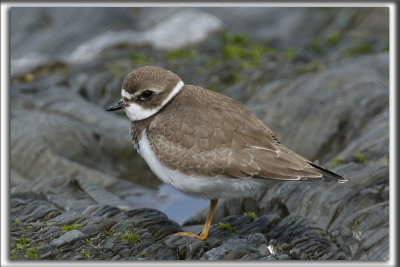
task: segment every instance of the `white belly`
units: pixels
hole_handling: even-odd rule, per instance
[[[257,192],[264,184],[262,180],[254,179],[239,179],[227,178],[223,176],[208,177],[193,175],[186,175],[176,170],[171,170],[164,166],[157,157],[154,152],[147,137],[145,129],[139,142],[138,152],[142,156],[156,176],[162,181],[172,186],[182,192],[186,194],[208,199],[231,198],[236,198],[244,196],[254,196]]]

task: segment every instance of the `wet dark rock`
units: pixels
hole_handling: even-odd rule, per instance
[[[387,54],[380,54],[366,57],[351,61],[345,60],[317,73],[311,73],[297,78],[280,86],[278,95],[269,84],[259,90],[257,94],[247,103],[252,111],[278,133],[281,142],[292,148],[297,152],[311,159],[317,159],[321,162],[329,160],[345,148],[349,149],[355,145],[349,143],[357,141],[353,137],[363,134],[370,133],[363,129],[375,116],[379,116],[384,109],[388,107],[388,76],[389,58]],[[382,117],[377,125],[377,130],[384,127],[387,123]],[[309,99],[308,105],[298,101],[299,96],[303,99]],[[363,144],[370,144],[384,137],[374,140],[374,138]],[[360,65],[372,66],[367,69],[360,69]],[[358,147],[358,151],[352,153],[363,152],[363,147]],[[315,131],[306,131],[298,129],[319,129]],[[293,121],[301,121],[301,128],[297,123]],[[308,116],[318,112],[318,116]],[[354,77],[358,78],[354,82]]]
[[[67,232],[58,238],[50,242],[50,246],[59,247],[76,241],[80,239],[81,239],[85,238],[85,234],[78,230],[74,230]]]
[[[108,49],[118,46],[127,46],[149,44],[158,49],[171,49],[178,48],[203,41],[212,33],[221,29],[221,21],[216,17],[199,9],[188,8],[178,9],[155,26],[152,22],[150,27],[142,31],[132,29],[131,24],[135,22],[128,9],[116,8],[103,8],[99,9],[87,8],[62,8],[63,14],[69,14],[76,19],[74,23],[86,25],[81,30],[81,35],[74,33],[71,38],[71,30],[67,31],[64,26],[66,17],[62,15],[54,15],[60,12],[60,8],[36,8],[34,12],[38,16],[34,19],[44,21],[48,25],[44,29],[40,26],[29,29],[26,25],[33,17],[29,16],[24,19],[24,23],[17,23],[18,16],[32,11],[28,8],[20,8],[16,7],[11,10],[12,24],[20,24],[13,29],[17,32],[12,41],[14,46],[11,67],[13,76],[18,76],[33,69],[55,64],[77,64],[89,61]],[[22,39],[24,33],[32,40],[28,46],[23,45],[21,41],[16,41]],[[140,9],[130,9],[135,16],[140,16]],[[197,21],[196,25],[190,23],[193,18]],[[53,41],[55,33],[58,37],[57,41]],[[31,31],[39,31],[31,36]],[[104,23],[112,18],[109,23]],[[115,27],[110,27],[111,23]],[[88,31],[85,36],[84,31]]]
[[[289,215],[281,221],[279,223],[271,232],[267,234],[268,238],[276,240],[276,244],[283,244],[276,249],[281,250],[288,250],[291,254],[291,258],[304,260],[305,259],[312,259],[316,260],[321,259],[327,259],[333,256],[340,258],[345,259],[345,254],[341,252],[337,246],[331,242],[329,235],[321,228],[316,223],[305,218],[294,215]]]
[[[252,216],[229,216],[223,219],[218,225],[212,226],[207,240],[201,241],[195,238],[180,236],[172,236],[172,234],[183,230],[178,224],[170,220],[162,213],[154,209],[145,208],[123,211],[110,206],[94,205],[84,210],[79,206],[80,202],[89,200],[91,196],[75,187],[75,191],[70,190],[67,194],[76,194],[71,203],[60,203],[56,208],[45,194],[45,199],[37,200],[37,194],[29,191],[25,193],[21,192],[11,197],[11,244],[13,251],[19,258],[24,259],[27,248],[38,247],[38,259],[107,259],[156,260],[200,259],[205,260],[232,259],[244,259],[251,260],[260,259],[272,255],[277,259],[299,259],[306,256],[307,259],[328,258],[344,258],[344,254],[325,231],[318,227],[317,223],[305,217],[297,217],[292,215],[282,219],[274,215],[265,215],[254,219]],[[45,215],[55,210],[59,213],[56,217],[49,219]],[[386,235],[382,234],[375,234],[375,240],[379,241]],[[221,224],[230,225],[232,231],[221,228]],[[34,207],[39,205],[43,211],[39,215]],[[21,242],[28,242],[24,248],[20,246]],[[364,243],[365,247],[371,246],[371,243]],[[74,208],[73,202],[77,204]],[[62,183],[57,184],[62,187]]]

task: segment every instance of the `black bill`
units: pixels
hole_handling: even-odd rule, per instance
[[[120,99],[119,101],[111,105],[107,108],[106,107],[106,111],[113,111],[123,109],[125,108],[127,104],[126,103],[123,99]]]

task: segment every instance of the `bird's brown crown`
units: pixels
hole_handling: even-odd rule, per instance
[[[127,75],[123,82],[122,88],[126,93],[122,93],[122,97],[128,102],[134,102],[139,103],[144,107],[153,108],[161,104],[164,99],[166,99],[174,88],[181,80],[178,76],[171,72],[162,68],[154,66],[144,66],[133,71]]]

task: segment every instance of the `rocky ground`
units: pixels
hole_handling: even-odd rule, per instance
[[[70,10],[77,20],[55,39],[53,45],[49,42],[69,18],[58,9],[16,10],[11,11],[12,73],[10,96],[11,138],[10,258],[14,260],[40,259],[77,260],[91,259],[122,260],[218,259],[257,260],[316,259],[389,260],[389,93],[388,10],[383,8],[252,9],[222,8],[181,9],[155,9]],[[345,184],[284,182],[271,182],[268,189],[249,198],[221,201],[217,207],[209,237],[206,241],[185,237],[172,237],[173,233],[184,230],[200,232],[208,208],[179,225],[157,209],[167,199],[156,191],[158,182],[132,148],[128,136],[129,121],[121,114],[108,114],[103,108],[119,98],[119,89],[125,74],[142,65],[158,65],[176,72],[185,83],[198,85],[227,95],[242,102],[274,131],[283,143],[297,152],[344,176],[350,181]],[[184,34],[184,29],[171,27],[189,21],[198,17],[197,27],[189,30],[198,34]],[[76,35],[72,26],[87,16],[93,20],[84,24],[81,35]],[[160,41],[172,36],[178,37],[172,45]]]

